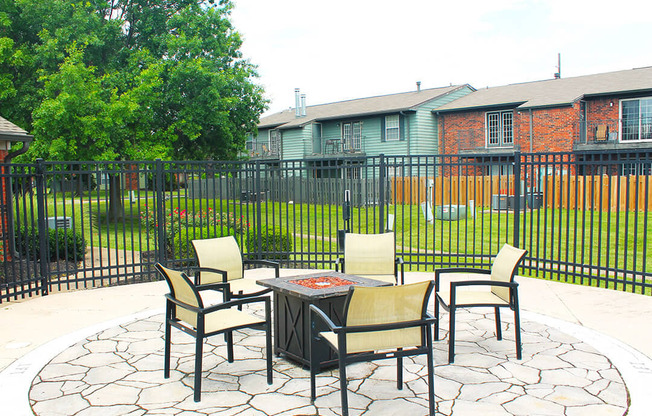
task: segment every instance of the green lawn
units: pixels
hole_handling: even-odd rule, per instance
[[[540,277],[557,278],[556,270],[563,269],[568,262],[588,266],[600,266],[612,270],[609,275],[624,279],[619,269],[652,271],[652,256],[645,256],[650,250],[650,242],[644,240],[644,229],[649,239],[652,234],[652,214],[645,216],[640,213],[541,209],[519,213],[519,246],[527,248],[531,257],[557,260],[549,264],[536,264],[541,267],[535,274]],[[432,264],[480,263],[482,259],[473,255],[496,253],[504,242],[513,243],[514,231],[514,214],[503,211],[499,213],[478,208],[476,216],[457,221],[436,221],[427,224],[419,205],[386,206],[386,213],[394,215],[394,229],[397,234],[397,251],[402,253],[406,262],[423,263],[411,270],[432,270]],[[244,217],[252,228],[261,224],[281,228],[292,236],[294,251],[300,253],[293,256],[296,261],[311,261],[311,267],[318,267],[324,260],[328,268],[336,255],[329,254],[337,251],[336,237],[338,229],[344,229],[341,206],[268,202],[261,203],[259,213],[256,205],[230,200],[206,200],[186,199],[183,193],[175,191],[165,203],[167,213],[176,208],[195,213],[212,209],[214,213],[227,213],[237,218]],[[108,221],[106,213],[109,201],[103,193],[55,199],[48,197],[47,215],[69,216],[73,218],[75,228],[84,234],[89,246],[115,248],[127,251],[149,251],[155,248],[154,230],[141,227],[140,214],[153,209],[153,195],[141,191],[134,200],[126,192],[124,202],[125,214],[123,219],[117,222]],[[352,207],[351,218],[352,230],[356,232],[374,232],[379,229],[379,207]],[[25,208],[21,205],[15,218],[21,218]],[[27,200],[27,212],[37,202]]]

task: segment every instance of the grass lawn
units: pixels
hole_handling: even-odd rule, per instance
[[[518,245],[527,249],[532,258],[549,260],[537,263],[531,274],[551,279],[561,278],[557,270],[605,276],[618,280],[630,279],[621,270],[651,271],[652,257],[645,254],[651,250],[649,239],[652,234],[652,214],[625,212],[588,211],[540,208],[519,213]],[[435,220],[427,223],[419,205],[389,205],[385,213],[394,215],[394,230],[397,236],[397,250],[407,262],[415,263],[408,269],[423,271],[432,270],[433,265],[488,263],[486,255],[497,252],[504,242],[513,244],[515,213],[505,211],[497,212],[478,207],[475,216],[456,221]],[[210,200],[186,199],[182,192],[173,192],[164,204],[168,214],[176,208],[196,213],[211,209],[214,214],[225,213],[237,218],[244,218],[252,228],[264,225],[281,228],[291,235],[294,249],[293,260],[317,267],[331,268],[337,252],[337,230],[345,228],[341,206],[263,202],[259,206],[232,200]],[[72,216],[74,228],[83,234],[89,247],[106,247],[128,251],[150,251],[156,247],[154,230],[141,226],[140,214],[154,209],[153,194],[142,191],[134,195],[124,194],[125,217],[116,222],[109,221],[106,213],[110,204],[104,192],[95,192],[91,195],[47,197],[47,216]],[[355,232],[371,233],[379,229],[380,218],[378,206],[351,208],[351,229]],[[32,218],[31,213],[36,204],[36,200],[22,199],[15,218]]]

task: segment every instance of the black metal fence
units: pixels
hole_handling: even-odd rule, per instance
[[[153,266],[157,261],[180,268],[193,262],[190,240],[234,234],[246,258],[275,258],[286,267],[330,268],[342,250],[337,237],[344,231],[374,233],[390,230],[396,233],[397,253],[403,257],[409,270],[431,270],[440,266],[487,267],[504,242],[514,244],[529,250],[522,274],[649,294],[652,288],[652,256],[648,256],[652,243],[652,152],[596,154],[576,153],[502,154],[354,157],[314,160],[235,162],[136,161],[124,162],[44,162],[4,165],[0,171],[1,222],[0,302],[52,291],[158,280]],[[269,233],[287,242],[289,246],[263,243]]]

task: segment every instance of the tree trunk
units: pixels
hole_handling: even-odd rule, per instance
[[[116,173],[109,174],[109,203],[108,218],[110,222],[116,222],[124,219],[124,211],[123,194],[120,174]]]

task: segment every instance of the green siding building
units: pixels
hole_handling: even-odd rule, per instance
[[[305,106],[305,97],[300,97],[297,89],[297,106],[262,118],[258,126],[258,134],[252,137],[247,146],[248,156],[253,160],[262,159],[271,163],[282,160],[303,160],[306,166],[330,166],[334,163],[346,163],[347,159],[353,163],[362,156],[435,154],[439,152],[439,137],[437,116],[432,110],[475,91],[469,84],[439,88],[419,89],[409,92],[364,98],[311,106]],[[336,170],[328,169],[331,177]],[[315,169],[316,175],[320,176],[319,169]]]

